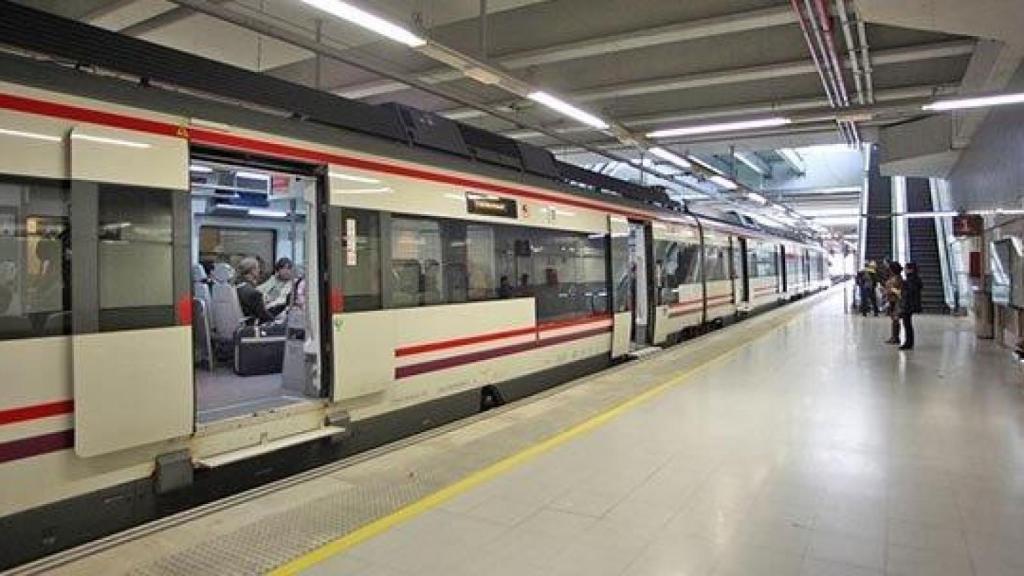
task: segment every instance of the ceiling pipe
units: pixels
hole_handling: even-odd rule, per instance
[[[871,61],[864,22],[859,15],[855,13],[856,22],[861,53],[861,65],[864,72],[864,76],[867,104],[874,104],[874,93]]]
[[[793,9],[797,16],[800,27],[806,44],[810,52],[815,69],[818,75],[826,94],[830,107],[835,107],[835,99],[830,88],[830,84],[827,80],[816,50],[814,49],[807,22],[804,17],[799,4],[798,0],[790,0]]]
[[[842,28],[848,56],[848,61],[850,64],[857,94],[857,103],[862,106],[866,103],[862,78],[861,68],[859,64],[853,37],[853,33],[847,11],[845,0],[835,0],[836,11],[839,16]]]

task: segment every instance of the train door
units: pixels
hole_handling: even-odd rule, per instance
[[[788,293],[790,280],[789,278],[787,262],[788,256],[785,245],[781,244],[776,252],[778,263],[779,272],[778,276],[779,288],[779,292],[783,294]]]
[[[192,283],[193,289],[194,375],[197,400],[194,420],[200,426],[230,418],[244,417],[318,399],[325,395],[321,354],[321,302],[319,220],[322,191],[316,167],[265,159],[244,158],[214,151],[194,151],[190,160],[190,202]]]
[[[611,296],[613,319],[612,358],[618,358],[629,353],[633,326],[632,297],[633,283],[631,269],[630,224],[625,218],[610,216],[609,221],[610,243],[609,276],[611,283]]]
[[[188,146],[184,139],[88,125],[73,128],[69,140],[70,196],[70,250],[61,254],[54,249],[39,253],[54,274],[70,263],[71,292],[70,325],[72,331],[70,360],[74,403],[74,450],[79,457],[90,457],[189,435],[193,430],[194,395],[190,373],[191,347],[187,215],[189,201],[187,176]],[[45,321],[59,329],[66,319],[58,315]],[[37,227],[44,229],[57,223],[42,218]]]
[[[750,260],[746,251],[746,239],[741,237],[736,239],[739,247],[733,251],[733,255],[736,261],[736,272],[739,276],[738,280],[739,284],[736,291],[736,303],[743,302],[750,303],[751,299],[751,283]]]
[[[650,344],[653,325],[653,300],[651,291],[652,263],[649,258],[651,243],[650,227],[647,223],[635,222],[630,221],[629,228],[630,266],[632,282],[633,313],[631,345],[632,349],[642,349]]]

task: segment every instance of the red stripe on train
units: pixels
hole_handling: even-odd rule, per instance
[[[395,350],[395,356],[399,357],[417,354],[455,347],[507,338],[535,333],[536,327],[531,327],[457,338],[452,339],[402,347]]]
[[[454,356],[407,366],[395,368],[395,378],[400,379],[417,375],[446,369],[540,348],[607,333],[611,331],[611,327],[603,327],[576,333],[552,337],[547,339],[512,345]]]
[[[74,429],[69,429],[38,436],[0,443],[0,464],[7,462],[31,457],[74,447]]]
[[[43,418],[56,415],[73,413],[74,403],[72,400],[62,400],[49,403],[20,407],[4,410],[0,410],[0,425]]]

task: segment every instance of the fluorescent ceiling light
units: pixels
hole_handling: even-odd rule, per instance
[[[330,172],[328,176],[332,179],[344,180],[349,181],[370,184],[379,184],[380,180],[373,178],[359,176],[337,172]]]
[[[214,169],[204,166],[194,164],[189,167],[190,172],[201,173],[212,173]]]
[[[306,4],[346,21],[405,45],[411,48],[418,48],[427,44],[425,39],[402,27],[340,0],[301,0]]]
[[[761,167],[761,166],[749,157],[744,154],[739,152],[735,152],[734,155],[736,158],[738,160],[755,172],[761,175],[765,175],[765,171]]]
[[[139,149],[147,149],[151,147],[151,144],[133,141],[97,136],[79,133],[72,133],[71,138],[74,139],[106,144],[121,146]]]
[[[608,124],[599,118],[572,105],[552,95],[542,91],[536,91],[528,94],[528,98],[555,110],[580,122],[589,126],[602,130],[609,128]]]
[[[692,164],[687,160],[679,156],[664,148],[658,147],[653,147],[648,150],[651,154],[671,163],[681,168],[688,169],[692,168]]]
[[[269,181],[270,179],[269,175],[264,174],[260,173],[241,171],[237,171],[235,174],[236,178],[256,179],[259,180]]]
[[[710,164],[690,154],[687,158],[691,161],[708,170],[718,175],[724,175],[724,172]]]
[[[652,138],[659,138],[742,130],[786,125],[791,123],[791,119],[778,117],[701,125],[659,130],[648,133],[646,136]]]
[[[795,151],[791,149],[787,148],[775,150],[779,154],[789,162],[795,166],[802,166],[803,160],[801,156]]]
[[[764,205],[768,203],[768,200],[763,196],[757,193],[753,192],[749,192],[745,195],[747,199],[760,204]]]
[[[0,135],[12,136],[54,142],[61,142],[62,138],[55,136],[30,132],[0,128]]]
[[[1024,93],[1017,93],[1015,94],[1010,94],[982,97],[967,98],[939,101],[929,104],[923,105],[921,109],[932,111],[941,111],[985,107],[1024,103]]]
[[[725,188],[729,190],[734,190],[738,188],[737,184],[731,180],[722,176],[716,175],[709,178],[708,180],[721,187]]]
[[[279,218],[283,218],[289,215],[287,212],[257,208],[250,208],[247,213],[251,216],[257,216]]]

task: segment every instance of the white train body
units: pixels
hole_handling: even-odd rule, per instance
[[[162,513],[143,492],[163,482],[157,461],[162,455],[187,454],[199,481],[225,469],[328,436],[356,432],[356,450],[418,429],[414,427],[359,435],[360,423],[418,422],[419,430],[461,413],[438,403],[457,396],[475,406],[482,389],[498,385],[505,400],[534,392],[533,378],[546,385],[602,367],[640,344],[663,345],[684,331],[824,288],[829,284],[822,250],[735,225],[616,200],[600,201],[553,182],[550,187],[522,182],[512,171],[506,181],[463,169],[447,169],[232,125],[0,82],[0,235],[58,217],[70,217],[71,306],[38,304],[37,310],[63,310],[47,322],[70,321],[70,327],[53,335],[0,338],[0,515],[6,531],[33,541],[57,525],[56,550],[70,541],[53,518],[100,496],[113,530]],[[417,260],[450,222],[462,239],[440,247],[484,262],[501,261],[499,231],[513,229],[532,240],[516,240],[504,256],[516,270],[509,283],[527,275],[535,289],[494,299],[496,271],[475,279],[472,271],[447,270],[465,302],[393,307],[387,302],[364,309],[334,281],[310,287],[311,307],[325,321],[308,327],[319,335],[320,380],[316,399],[206,423],[198,422],[189,272],[194,260],[188,215],[190,168],[196,149],[241,153],[308,165],[322,175],[306,198],[329,217],[309,225],[306,254],[311,270],[358,266],[367,258],[392,262],[373,282],[390,283],[393,302],[404,279],[401,266],[430,271],[435,259]],[[101,213],[107,185],[148,191],[172,208],[168,236],[105,240],[109,223],[76,230],[78,194],[98,193]],[[645,287],[614,246],[629,236],[631,226],[675,257],[672,269],[648,248],[643,248]],[[53,186],[72,209],[54,207],[55,215],[3,207],[41,189]],[[389,223],[390,249],[378,237],[377,256],[362,251],[363,220]],[[140,328],[117,310],[149,310],[153,319]],[[24,560],[10,540],[0,544],[0,556],[9,563]],[[100,305],[93,313],[80,315],[73,305],[84,298]],[[476,213],[468,210],[471,198],[498,203]],[[46,243],[27,230],[13,242]],[[687,251],[694,269],[680,270],[680,250]],[[81,297],[74,282],[81,279],[94,292]],[[720,259],[713,278],[706,278],[711,258]],[[621,295],[616,281],[633,291]],[[83,259],[98,244],[98,256]],[[559,275],[573,273],[571,284]]]

